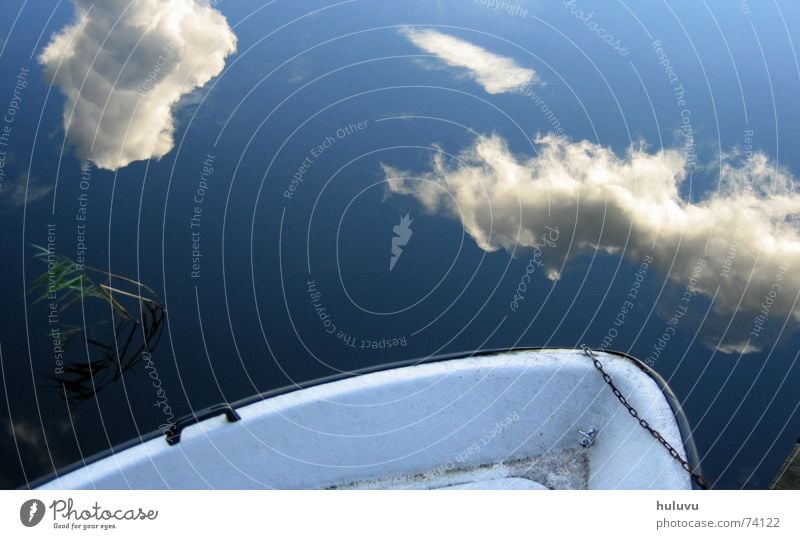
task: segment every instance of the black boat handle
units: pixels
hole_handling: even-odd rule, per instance
[[[165,432],[166,436],[166,440],[169,445],[177,444],[181,439],[181,434],[182,430],[189,426],[209,418],[224,414],[229,422],[235,422],[240,420],[241,418],[234,408],[229,404],[225,403],[211,406],[180,418]]]

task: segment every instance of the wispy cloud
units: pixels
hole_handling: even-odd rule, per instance
[[[106,0],[100,3],[89,0],[74,0],[75,20],[55,35],[39,57],[48,76],[67,98],[63,115],[64,129],[81,159],[91,158],[99,168],[115,170],[137,160],[162,157],[172,149],[174,126],[173,110],[182,97],[203,86],[223,70],[226,57],[236,51],[237,40],[224,17],[205,0]]]
[[[701,201],[691,202],[683,199],[678,190],[687,177],[687,167],[681,150],[667,150],[650,153],[640,146],[631,147],[623,157],[590,141],[571,142],[561,137],[546,136],[539,139],[536,157],[518,159],[499,136],[480,137],[452,165],[439,154],[433,159],[430,172],[412,174],[383,165],[390,192],[414,196],[427,210],[458,219],[482,249],[513,251],[533,246],[548,226],[557,226],[570,241],[561,241],[543,262],[549,279],[558,279],[561,266],[571,257],[593,249],[630,256],[634,261],[649,253],[659,268],[681,287],[691,283],[695,291],[714,299],[714,308],[718,314],[751,313],[750,322],[767,307],[769,319],[790,316],[800,321],[800,308],[792,306],[800,285],[800,235],[793,223],[800,211],[800,196],[795,178],[759,154],[744,162],[730,155],[719,171],[721,188]],[[758,348],[756,339],[746,347],[740,333],[737,342],[718,345],[722,351],[752,351]],[[703,277],[694,280],[699,259],[705,259]]]
[[[492,53],[467,41],[430,29],[404,28],[401,32],[409,41],[419,48],[438,57],[449,66],[466,69],[469,76],[484,88],[487,93],[494,94],[509,92],[521,89],[536,81],[537,76],[534,70],[521,67],[511,58]]]
[[[27,175],[20,175],[12,182],[7,182],[0,185],[0,207],[13,209],[42,199],[52,191],[53,186],[44,184],[36,177],[32,176],[28,179]]]
[[[32,459],[40,465],[50,465],[54,460],[59,465],[64,461],[52,440],[49,445],[45,443],[45,433],[36,422],[23,419],[16,419],[12,422],[7,419],[1,420],[5,427],[5,434],[12,438],[22,454],[23,458]],[[61,421],[55,424],[58,434],[62,435],[68,432],[71,427],[70,423]]]

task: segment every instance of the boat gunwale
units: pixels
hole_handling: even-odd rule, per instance
[[[178,419],[174,423],[199,416],[213,408],[228,406],[234,410],[272,398],[313,387],[375,373],[426,364],[455,360],[518,352],[568,351],[584,353],[583,349],[575,348],[532,347],[511,347],[441,354],[421,359],[402,360],[334,374],[317,378],[304,382],[292,384],[252,395],[230,403],[222,402],[197,410]],[[612,350],[590,349],[596,352],[603,352],[629,360],[654,381],[670,406],[681,436],[686,459],[692,469],[702,476],[699,454],[695,445],[691,428],[679,400],[663,377],[644,362],[624,352]],[[36,489],[66,475],[136,446],[163,436],[167,444],[165,431],[156,429],[96,453],[52,472],[17,488],[19,490]],[[693,480],[692,489],[700,489]]]

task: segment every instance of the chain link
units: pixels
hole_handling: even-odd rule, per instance
[[[658,441],[681,466],[702,489],[706,490],[710,488],[706,480],[700,474],[693,470],[691,466],[669,442],[643,418],[639,416],[639,412],[631,405],[614,383],[611,377],[604,369],[602,364],[592,350],[585,345],[581,346],[586,355],[592,359],[595,367],[601,374],[604,381],[610,388],[619,401],[626,409],[630,415],[638,421],[639,425]]]

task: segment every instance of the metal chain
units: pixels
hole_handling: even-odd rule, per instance
[[[616,386],[611,377],[604,369],[602,364],[592,350],[585,345],[582,345],[585,354],[591,358],[596,368],[602,375],[603,379],[610,388],[619,401],[626,409],[630,415],[638,421],[639,425],[658,441],[681,466],[702,489],[706,490],[710,488],[707,482],[700,474],[693,470],[691,466],[667,440],[643,418],[639,416],[638,411],[630,404],[626,398]]]

